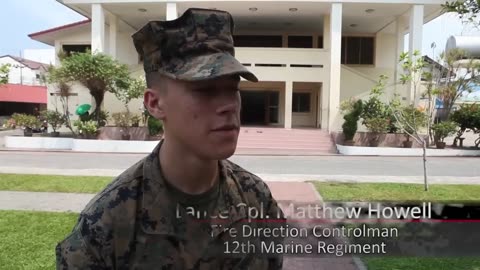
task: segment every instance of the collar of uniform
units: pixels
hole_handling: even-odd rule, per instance
[[[185,212],[177,213],[177,204],[169,199],[167,186],[161,172],[158,153],[164,140],[161,140],[152,152],[145,160],[143,168],[143,173],[142,190],[143,196],[140,216],[140,220],[143,231],[150,234],[157,234],[178,235],[177,229],[181,227],[185,222]],[[222,218],[216,218],[224,228],[238,221],[246,218],[246,201],[241,194],[239,185],[229,162],[225,161],[220,161],[220,194],[217,206],[213,216],[218,216],[222,215]],[[213,236],[222,233],[213,229]]]

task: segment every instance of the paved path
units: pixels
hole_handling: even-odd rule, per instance
[[[422,183],[423,179],[423,167],[421,159],[417,157],[357,157],[337,156],[305,157],[297,156],[293,157],[269,156],[233,156],[231,160],[269,181],[297,181],[316,180],[394,182]],[[61,174],[98,175],[113,176],[117,175],[144,156],[139,154],[73,153],[51,152],[28,152],[0,151],[0,172],[51,174]],[[467,157],[430,157],[427,164],[428,174],[432,183],[479,183],[480,175],[479,158]]]

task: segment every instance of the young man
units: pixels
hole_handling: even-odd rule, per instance
[[[234,50],[232,38],[233,20],[228,12],[200,9],[189,9],[179,18],[173,21],[151,22],[133,35],[135,47],[143,59],[148,88],[144,95],[144,103],[151,115],[163,121],[165,130],[164,137],[150,155],[127,170],[119,176],[87,205],[72,233],[57,246],[57,269],[282,269],[282,254],[265,254],[260,246],[280,243],[282,237],[274,239],[257,234],[252,238],[252,231],[280,225],[286,220],[265,183],[256,176],[227,160],[235,152],[240,125],[240,113],[241,101],[238,87],[240,76],[252,81],[257,81],[256,77],[234,58]],[[248,249],[239,250],[237,244],[248,244]]]

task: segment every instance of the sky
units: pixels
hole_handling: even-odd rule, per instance
[[[0,55],[9,54],[19,56],[24,49],[47,49],[52,47],[33,40],[28,37],[28,34],[74,22],[84,20],[84,17],[75,12],[54,0],[1,0],[0,19]],[[428,23],[424,27],[423,36],[423,53],[437,59],[440,52],[444,50],[447,38],[453,35],[466,35],[475,34],[480,35],[480,30],[463,25],[459,19],[453,14],[445,14]],[[435,41],[436,47],[434,51],[429,47]]]

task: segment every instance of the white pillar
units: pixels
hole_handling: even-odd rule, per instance
[[[174,20],[178,18],[177,7],[176,3],[167,3],[166,6],[166,20]]]
[[[410,28],[409,41],[409,54],[411,58],[414,63],[420,57],[422,57],[422,49],[423,29],[424,5],[413,5],[411,9],[410,18],[410,25],[409,30]],[[409,103],[413,102],[415,106],[418,102],[417,98],[417,94],[414,87],[412,82],[409,93],[408,98]],[[413,80],[418,80],[420,75],[421,74],[417,74],[413,78]],[[418,57],[414,57],[413,54],[417,50],[419,53]]]
[[[286,81],[285,84],[285,102],[284,121],[284,128],[287,129],[291,129],[292,123],[292,109],[293,89],[293,82],[291,81]]]
[[[92,4],[92,8],[91,37],[91,41],[92,53],[101,53],[105,52],[105,16],[103,8],[101,4]]]
[[[329,93],[330,87],[327,81],[323,82],[322,81],[321,92],[321,103],[318,104],[321,104],[321,128],[324,129],[328,130],[328,124],[329,118],[328,120],[329,110]]]
[[[335,119],[339,111],[340,96],[341,62],[341,49],[342,27],[342,3],[332,3],[331,7],[330,30],[330,41],[329,45],[330,51],[330,75],[329,102],[328,127],[328,131],[332,131]]]
[[[331,37],[330,30],[330,16],[331,15],[328,14],[324,15],[323,26],[323,49],[330,49],[330,35]]]
[[[398,83],[400,78],[400,74],[402,74],[403,70],[402,66],[400,62],[400,56],[404,51],[405,47],[404,49],[405,28],[406,26],[404,21],[403,21],[402,17],[398,17],[396,21],[396,46],[395,63],[396,63],[395,67],[394,82]]]
[[[118,18],[116,15],[110,14],[109,19],[109,51],[110,55],[114,58],[116,58],[117,52],[117,42],[118,22]]]
[[[55,40],[54,42],[55,48],[55,61],[54,65],[56,66],[60,65],[60,60],[58,56],[59,54],[62,50],[62,45],[60,41],[59,40]]]

